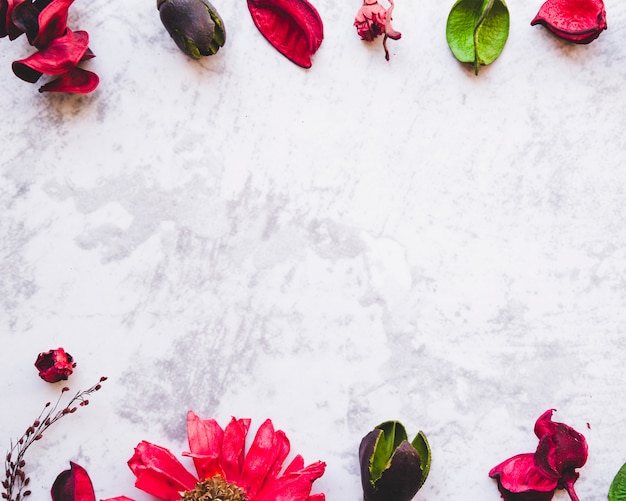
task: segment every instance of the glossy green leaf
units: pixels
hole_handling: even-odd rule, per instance
[[[609,501],[626,501],[626,463],[620,469],[613,480],[609,489],[608,497]]]
[[[420,430],[418,434],[412,442],[412,446],[416,449],[419,455],[420,459],[420,464],[422,472],[422,478],[420,484],[420,489],[426,480],[429,473],[431,461],[431,450],[425,434]]]
[[[388,467],[392,456],[394,452],[402,441],[407,440],[407,434],[403,425],[397,421],[388,421],[377,426],[376,429],[380,429],[382,432],[379,436],[376,442],[370,464],[370,476],[372,483],[380,478],[382,474]]]
[[[501,53],[507,41],[510,21],[509,12],[504,0],[458,0],[453,6],[447,20],[446,31],[447,42],[455,57],[460,61],[466,63],[473,63],[476,75],[478,73],[480,65],[487,65],[493,62]]]

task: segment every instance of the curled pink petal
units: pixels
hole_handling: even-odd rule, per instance
[[[547,476],[535,465],[534,454],[530,453],[526,454],[520,454],[508,459],[496,466],[489,472],[489,476],[496,479],[503,499],[507,501],[521,500],[528,501],[547,501],[551,500],[557,487],[557,480]]]
[[[541,7],[535,18],[531,21],[531,25],[541,24],[547,28],[555,35],[565,40],[580,44],[588,44],[597,38],[603,30],[607,29],[606,16],[603,0],[547,0]]]
[[[73,32],[68,29],[65,35],[52,41],[49,46],[43,49],[23,60],[14,61],[12,67],[15,74],[20,78],[31,83],[37,81],[41,74],[61,75],[68,72],[78,64],[85,54],[88,48],[89,38],[87,32],[83,31],[79,31]]]
[[[90,71],[76,67],[56,79],[51,81],[40,87],[39,92],[48,92],[65,93],[84,94],[89,93],[95,90],[99,83],[99,79],[98,75]]]

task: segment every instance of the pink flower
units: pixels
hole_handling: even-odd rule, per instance
[[[557,488],[562,488],[567,491],[573,501],[580,501],[574,489],[574,484],[580,474],[574,470],[585,465],[588,455],[588,449],[585,437],[566,424],[553,422],[551,418],[554,409],[549,409],[540,416],[536,422],[534,430],[539,439],[539,443],[535,453],[521,454],[513,457],[494,467],[489,473],[490,477],[497,479],[502,498],[508,501],[547,501],[551,500]]]
[[[34,365],[39,371],[39,376],[46,381],[52,383],[68,379],[76,365],[71,355],[65,352],[63,348],[40,353]]]
[[[249,419],[232,419],[225,429],[221,428],[215,420],[203,420],[190,410],[187,417],[188,437],[190,452],[182,454],[192,458],[198,477],[188,471],[169,450],[145,441],[138,444],[128,464],[136,477],[136,487],[165,501],[205,499],[202,496],[226,491],[230,493],[225,499],[255,501],[324,501],[324,494],[310,494],[313,482],[324,474],[325,463],[319,461],[305,467],[303,459],[299,454],[283,471],[283,463],[289,453],[290,445],[284,431],[275,431],[271,420],[266,420],[259,428],[249,450],[245,453],[245,441],[250,423]],[[124,497],[117,497],[105,501],[129,501]]]
[[[358,12],[355,18],[354,25],[356,27],[358,35],[364,40],[371,41],[381,34],[385,33],[385,28],[387,12],[377,1],[368,4],[366,0]]]
[[[95,496],[93,487],[89,476],[84,468],[74,462],[70,462],[71,469],[64,471],[58,475],[51,489],[51,493],[52,501],[95,501]]]

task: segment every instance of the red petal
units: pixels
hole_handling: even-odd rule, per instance
[[[250,419],[238,419],[232,418],[230,423],[225,427],[222,448],[222,467],[226,481],[237,485],[240,480],[244,461],[245,444],[245,440],[250,424]]]
[[[196,477],[189,473],[185,468],[169,450],[142,440],[135,449],[134,456],[127,462],[136,477],[135,487],[167,501],[180,501],[179,491],[194,490],[197,481]]]
[[[67,24],[68,10],[74,0],[54,0],[42,10],[38,17],[38,33],[36,37],[31,43],[37,47],[45,47],[54,39],[62,35],[67,28]]]
[[[601,32],[607,28],[604,4],[602,0],[547,0],[541,7],[538,13],[532,21],[531,25],[541,24],[548,28],[551,32],[563,39],[577,43],[589,43],[599,36]]]
[[[131,498],[129,498],[125,496],[117,496],[119,497],[105,499],[100,501],[135,501]]]
[[[253,499],[258,491],[262,486],[270,469],[273,467],[280,449],[275,438],[276,434],[271,420],[267,419],[259,428],[256,434],[252,444],[246,456],[239,486],[245,489],[248,497]],[[279,465],[279,469],[283,464]]]
[[[224,432],[214,419],[203,421],[192,411],[188,411],[187,424],[188,441],[190,449],[190,453],[183,453],[193,458],[194,464],[199,477],[202,480],[213,477],[217,473],[223,475],[220,465],[220,461]]]
[[[306,68],[311,67],[311,57],[318,49],[323,39],[323,24],[318,12],[313,5],[306,0],[248,0],[248,7],[254,23],[266,39],[281,53],[297,65]]]
[[[254,499],[257,501],[305,501],[310,498],[321,501],[325,499],[324,494],[318,494],[310,497],[310,492],[314,481],[323,475],[326,466],[325,463],[319,461],[306,467],[287,473],[275,480],[267,483]]]
[[[73,68],[77,65],[87,50],[89,41],[89,37],[86,31],[79,31],[73,32],[68,29],[65,35],[52,41],[49,46],[25,59],[13,62],[12,68],[15,74],[19,77],[27,81],[32,82],[36,81],[40,75],[34,78],[37,73],[57,75],[69,72]]]
[[[15,25],[13,19],[13,12],[16,7],[21,4],[26,2],[28,0],[7,0],[6,23],[6,30],[11,41],[19,37],[23,32],[20,28]]]
[[[535,465],[534,454],[520,454],[508,459],[495,467],[489,472],[489,476],[498,480],[498,487],[504,500],[510,500],[547,501],[552,499],[555,490],[557,486],[557,480],[548,477]]]
[[[99,77],[95,73],[76,67],[59,78],[49,82],[39,88],[39,92],[54,92],[58,93],[63,92],[69,93],[84,94],[89,93],[96,89],[99,83]]]
[[[85,469],[74,462],[70,462],[70,469],[64,471],[58,475],[51,489],[52,501],[95,501],[95,495],[91,481]]]
[[[290,450],[290,444],[288,439],[286,435],[282,430],[278,430],[275,435],[276,445],[275,444],[276,451],[276,456],[275,461],[273,466],[268,473],[265,481],[270,481],[278,477],[278,476],[281,471],[283,463],[288,455]]]
[[[307,499],[307,501],[325,501],[325,496],[323,493],[320,493],[309,496]]]

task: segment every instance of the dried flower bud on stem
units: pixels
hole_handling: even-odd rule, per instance
[[[27,428],[24,434],[15,442],[11,441],[10,448],[5,458],[5,478],[2,482],[3,491],[0,496],[7,501],[18,501],[29,495],[30,491],[24,490],[30,481],[23,469],[26,464],[24,457],[27,450],[34,442],[43,438],[43,433],[53,424],[66,415],[74,412],[88,401],[86,397],[101,389],[101,385],[107,378],[102,376],[98,383],[85,390],[77,392],[62,409],[58,410],[63,396],[70,388],[64,387],[61,391],[59,397],[55,403],[47,402],[39,416]]]

